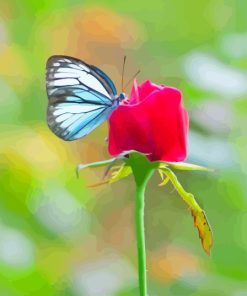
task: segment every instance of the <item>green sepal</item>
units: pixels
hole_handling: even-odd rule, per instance
[[[155,162],[155,167],[156,165],[158,169],[159,168],[169,167],[173,169],[181,170],[194,171],[213,171],[212,169],[207,167],[194,164],[183,162],[164,162],[158,161],[160,162]]]
[[[109,180],[109,183],[113,183],[118,181],[128,176],[133,173],[132,169],[133,165],[133,162],[138,164],[138,170],[141,170],[145,169],[147,168],[143,168],[147,166],[151,168],[153,167],[153,164],[147,159],[146,154],[132,150],[128,151],[126,151],[120,155],[126,158],[124,158],[124,162],[125,163],[120,166],[114,166],[110,169],[111,173],[111,176]]]
[[[79,174],[80,170],[88,168],[94,168],[101,167],[113,164],[117,159],[118,158],[114,158],[106,160],[85,164],[81,164],[77,165],[76,170],[76,174],[78,178],[79,176]]]

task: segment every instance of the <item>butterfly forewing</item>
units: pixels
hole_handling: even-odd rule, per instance
[[[83,85],[88,88],[96,91],[104,95],[110,99],[113,99],[117,93],[114,84],[108,76],[95,66],[91,66],[77,59],[71,57],[63,56],[53,56],[48,59],[47,64],[47,71],[46,75],[47,87],[48,94],[56,90],[65,85]]]
[[[47,63],[46,84],[49,101],[48,105],[47,118],[48,125],[53,132],[59,137],[65,140],[74,140],[83,137],[89,133],[109,117],[111,113],[117,106],[117,101],[115,100],[116,92],[115,86],[108,76],[96,67],[88,65],[80,60],[74,58],[62,56],[52,56]]]

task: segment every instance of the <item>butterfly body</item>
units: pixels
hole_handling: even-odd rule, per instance
[[[50,129],[59,137],[64,140],[70,141],[84,137],[98,126],[104,122],[126,97],[124,93],[118,95],[114,84],[108,76],[102,71],[93,65],[89,65],[84,62],[72,57],[64,56],[52,56],[47,60],[46,84],[48,99],[47,122]]]

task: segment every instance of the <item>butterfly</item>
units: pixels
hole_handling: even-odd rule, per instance
[[[47,121],[49,128],[60,138],[67,141],[75,140],[84,137],[105,121],[126,97],[125,93],[121,93],[117,95],[116,87],[110,78],[102,71],[98,68],[73,57],[58,55],[49,57],[46,66],[46,86],[48,98]]]

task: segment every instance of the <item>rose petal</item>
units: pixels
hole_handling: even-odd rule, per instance
[[[146,80],[146,81],[142,83],[142,84],[138,86],[139,96],[141,101],[142,100],[146,98],[149,94],[155,90],[161,90],[165,87],[163,86],[157,85],[153,83],[149,80]]]
[[[187,150],[188,115],[182,104],[182,99],[181,92],[174,88],[154,85],[149,81],[145,81],[142,85],[138,86],[138,93],[135,81],[131,93],[131,104],[119,106],[112,114],[109,119],[110,128],[109,135],[109,151],[111,155],[116,155],[128,150],[136,150],[144,153],[148,153],[151,161],[159,160],[168,161],[182,161],[186,158]],[[138,104],[137,98],[138,94],[140,100]],[[137,102],[136,105],[132,102]]]

